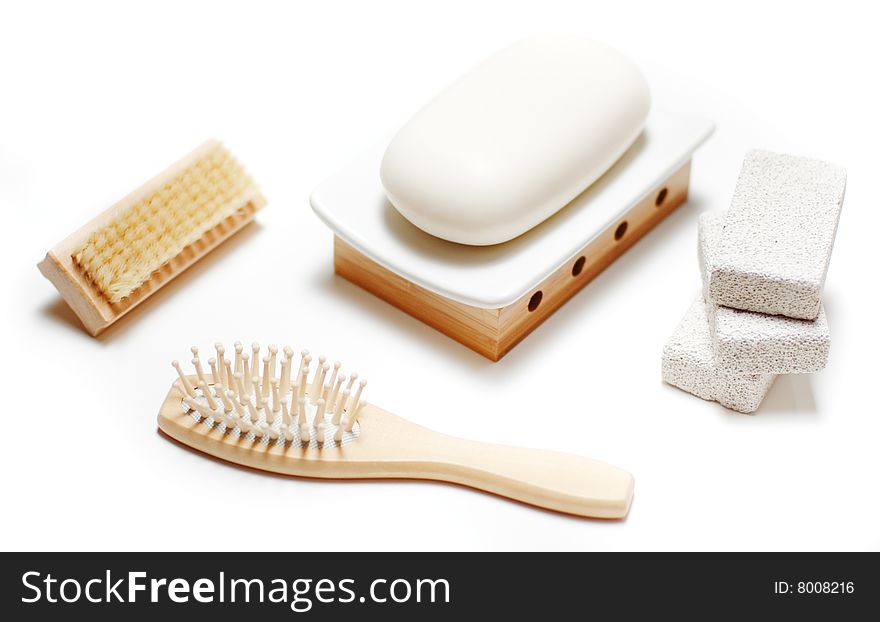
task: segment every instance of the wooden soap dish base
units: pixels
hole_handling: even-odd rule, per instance
[[[689,159],[685,164],[651,191],[620,218],[577,252],[533,289],[511,304],[497,309],[486,309],[472,306],[441,296],[407,280],[372,260],[339,237],[334,235],[334,267],[336,273],[493,361],[500,359],[570,298],[687,199],[691,164]]]

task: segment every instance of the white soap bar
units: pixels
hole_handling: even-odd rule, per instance
[[[823,289],[845,192],[846,170],[819,160],[756,150],[746,155],[720,237],[713,267],[710,273],[709,294],[717,304],[745,310],[812,320],[818,317]]]
[[[830,330],[823,306],[820,304],[819,315],[815,320],[804,320],[775,315],[769,315],[709,304],[707,309],[717,364],[722,368],[735,371],[780,374],[817,372],[826,366],[830,348]],[[710,211],[700,214],[698,232],[699,259],[705,297],[708,291],[708,282],[726,213],[718,211]]]
[[[700,296],[692,305],[664,347],[662,358],[662,377],[665,382],[703,399],[715,401],[728,408],[745,413],[755,412],[776,378],[775,374],[736,372],[722,368],[716,361],[711,338],[706,304]]]
[[[605,173],[633,143],[642,130],[651,104],[648,87],[639,70],[623,55],[601,43],[570,36],[542,36],[517,43],[487,59],[434,98],[397,133],[388,146],[379,171],[389,202],[414,225],[436,237],[469,245],[491,245],[515,238],[553,215]]]

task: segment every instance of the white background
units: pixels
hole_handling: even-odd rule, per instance
[[[0,12],[0,206],[3,216],[2,386],[4,427],[0,548],[14,549],[880,549],[877,246],[880,162],[877,19],[850,2],[716,3],[444,2],[295,2],[3,3]],[[498,363],[491,363],[332,274],[330,234],[307,207],[310,189],[356,154],[386,136],[446,83],[493,51],[526,35],[554,31],[574,32],[608,41],[637,61],[650,81],[656,102],[712,117],[718,130],[695,159],[691,200]],[[174,375],[168,361],[185,357],[192,342],[208,348],[216,339],[286,343],[341,359],[371,380],[365,397],[388,410],[447,433],[504,443],[534,445],[584,454],[629,469],[636,477],[636,497],[626,521],[591,521],[550,513],[457,487],[430,483],[338,483],[279,478],[226,466],[173,445],[157,434],[155,416]],[[699,288],[695,250],[697,213],[727,206],[743,152],[753,145],[819,157],[847,166],[850,182],[824,298],[834,336],[830,365],[814,376],[780,377],[756,416],[739,415],[664,385],[659,380],[660,350]],[[271,202],[256,224],[207,258],[100,339],[88,337],[35,265],[49,247],[210,135],[222,139],[252,172]]]

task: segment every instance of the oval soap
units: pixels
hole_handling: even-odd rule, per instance
[[[553,215],[605,173],[633,143],[643,129],[650,106],[649,87],[637,67],[620,53],[602,43],[570,36],[543,36],[524,40],[493,55],[449,86],[412,117],[397,133],[387,147],[380,168],[381,181],[390,202],[410,223],[437,237],[468,245],[492,245],[515,238]]]

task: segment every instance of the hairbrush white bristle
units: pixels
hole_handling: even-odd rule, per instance
[[[266,203],[254,182],[244,169],[218,141],[209,140],[189,154],[88,223],[49,251],[38,267],[56,287],[92,335],[97,335],[161,287],[253,219],[254,213]]]
[[[626,515],[632,498],[633,478],[627,471],[587,458],[543,450],[508,447],[455,438],[431,431],[365,402],[362,395],[367,382],[355,373],[346,376],[340,362],[331,363],[322,355],[315,360],[306,349],[296,356],[292,348],[269,345],[265,351],[255,341],[249,354],[239,341],[234,344],[234,359],[230,360],[222,344],[216,344],[206,372],[198,347],[191,347],[193,374],[187,374],[177,359],[171,363],[178,375],[157,417],[160,429],[174,440],[216,457],[245,466],[283,474],[325,478],[402,478],[439,480],[465,485],[545,508],[585,516],[617,519]]]
[[[182,401],[188,414],[196,421],[211,429],[236,436],[244,435],[249,440],[298,447],[328,447],[345,444],[357,438],[359,431],[356,418],[366,380],[359,381],[353,396],[347,390],[343,396],[339,394],[339,383],[334,384],[341,363],[334,363],[333,382],[323,383],[328,363],[318,363],[311,382],[306,382],[300,392],[301,382],[310,374],[311,358],[305,350],[300,356],[300,377],[292,381],[290,374],[294,356],[292,349],[285,347],[279,362],[277,346],[269,344],[267,355],[261,358],[263,364],[261,374],[254,374],[247,384],[244,380],[244,366],[247,356],[236,341],[240,371],[234,371],[231,361],[223,356],[225,350],[221,344],[215,344],[217,358],[209,358],[211,377],[205,373],[197,346],[191,349],[195,378],[188,377],[177,360],[171,362],[177,372]],[[259,360],[260,345],[255,342],[253,348],[254,359]]]

